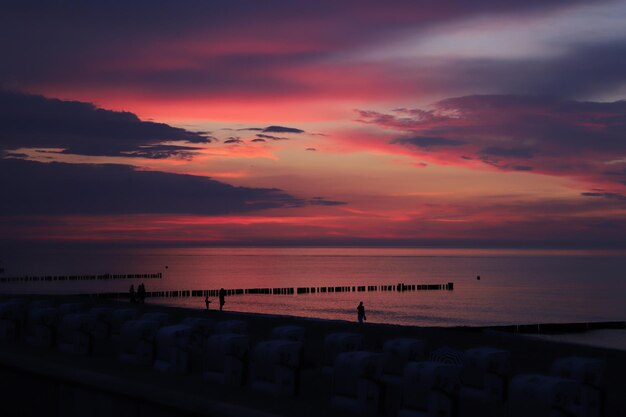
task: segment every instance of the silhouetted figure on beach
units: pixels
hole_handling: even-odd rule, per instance
[[[363,306],[363,301],[360,301],[359,306],[358,304],[357,311],[358,319],[359,323],[361,323],[365,320],[367,320],[366,318],[364,304]]]
[[[131,303],[136,303],[136,296],[134,286],[132,283],[129,290],[130,300]]]
[[[139,301],[141,304],[145,303],[146,292],[145,287],[143,283],[141,283],[138,287],[137,293],[137,297]]]
[[[225,303],[226,290],[225,292],[224,288],[221,288],[219,291],[219,297],[220,311],[222,311]]]
[[[210,305],[211,301],[209,300],[208,293],[205,298],[206,311],[207,310],[208,312]]]

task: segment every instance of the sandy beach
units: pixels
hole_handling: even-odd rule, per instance
[[[167,395],[152,396],[158,401],[165,399],[190,406],[194,398],[204,404],[198,407],[223,407],[211,415],[226,415],[239,407],[245,407],[245,412],[241,410],[234,413],[240,415],[262,412],[277,415],[300,415],[305,416],[344,415],[330,408],[330,378],[320,372],[324,336],[334,332],[355,332],[364,336],[364,350],[381,353],[384,341],[399,337],[419,338],[425,342],[427,352],[445,346],[460,350],[487,346],[508,350],[511,354],[511,375],[534,373],[547,374],[551,364],[557,357],[580,356],[603,359],[607,362],[606,379],[606,416],[621,416],[626,414],[626,400],[623,396],[624,378],[626,374],[626,352],[622,351],[519,336],[475,328],[429,328],[336,321],[244,313],[194,310],[152,305],[133,305],[141,312],[167,312],[176,323],[187,317],[201,317],[219,320],[239,319],[246,322],[251,345],[269,339],[272,328],[283,325],[297,325],[305,328],[305,365],[300,376],[300,387],[298,395],[277,398],[253,391],[246,385],[239,387],[226,387],[219,384],[205,382],[197,375],[184,375],[160,373],[148,367],[121,364],[117,359],[117,351],[112,349],[89,356],[68,355],[50,349],[27,347],[22,344],[5,344],[0,348],[2,368],[33,368],[43,372],[74,374],[81,373],[125,382],[119,386],[137,392],[146,389],[163,390]],[[129,303],[107,302],[76,297],[57,297],[55,303],[79,302],[90,308],[97,306],[129,307]],[[12,383],[5,379],[4,386]]]

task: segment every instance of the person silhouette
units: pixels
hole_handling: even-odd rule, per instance
[[[205,298],[205,303],[207,312],[210,309],[209,306],[211,302],[208,297],[208,293]]]
[[[219,297],[220,311],[222,311],[225,303],[226,290],[225,292],[224,288],[221,288],[219,291]]]
[[[136,301],[134,285],[132,283],[129,290],[130,300],[131,303],[135,303]]]
[[[146,293],[145,287],[143,283],[142,283],[138,286],[137,295],[138,300],[141,304],[145,303]]]
[[[363,301],[360,301],[359,305],[357,307],[357,314],[359,323],[362,323],[365,319],[366,321],[365,309],[363,303]]]

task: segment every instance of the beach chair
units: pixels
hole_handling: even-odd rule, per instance
[[[400,407],[402,384],[404,377],[403,371],[407,363],[425,360],[425,344],[422,340],[413,338],[397,338],[386,341],[383,346],[383,371],[381,379],[384,391],[385,405],[385,415],[395,415]]]
[[[252,381],[251,386],[253,390],[265,392],[275,395],[294,395],[298,393],[303,344],[301,342],[288,340],[270,340],[258,343],[255,347],[252,355],[251,366]]]
[[[551,376],[539,375],[518,375],[511,380],[508,397],[508,417],[564,417],[573,415],[568,412],[575,402],[576,397],[580,395],[580,384],[575,381]]]
[[[331,407],[342,411],[360,415],[376,415],[381,407],[381,380],[384,363],[384,354],[361,351],[341,352],[335,359],[332,376],[331,399]]]
[[[183,324],[161,327],[158,331],[156,337],[156,356],[154,364],[154,368],[159,371],[185,373],[189,371],[189,364],[190,346],[193,329],[190,325]]]
[[[152,365],[155,353],[155,339],[159,328],[161,327],[158,321],[140,319],[138,320],[131,320],[124,323],[121,329],[119,358],[121,362],[130,364],[141,365]]]
[[[114,315],[115,309],[108,307],[92,307],[86,314],[90,316],[91,324],[90,332],[91,338],[91,348],[93,354],[114,354],[113,343],[113,337]]]
[[[605,384],[605,378],[606,362],[600,359],[581,357],[566,357],[557,359],[553,364],[550,371],[551,375],[576,381],[580,384],[580,396],[574,400],[575,402],[569,411],[580,417],[598,417],[603,416],[604,412]]]
[[[411,362],[406,365],[403,372],[404,377],[403,381],[401,407],[398,414],[399,417],[424,417],[428,416],[449,417],[456,416],[458,401],[458,394],[460,386],[460,379],[461,367],[458,365],[432,361],[424,361],[420,362]]]
[[[136,308],[115,308],[111,315],[111,336],[113,340],[118,340],[121,333],[121,330],[124,324],[129,321],[138,319],[139,313]]]
[[[202,343],[209,336],[213,334],[216,324],[214,320],[206,318],[196,317],[188,317],[182,320],[181,324],[185,324],[191,326],[194,334],[201,335]]]
[[[510,352],[505,350],[483,347],[465,351],[463,369],[461,375],[461,388],[459,396],[459,417],[470,417],[478,415],[486,417],[503,416],[506,411],[505,405],[510,369]]]
[[[305,328],[301,326],[291,325],[286,325],[284,326],[280,326],[273,328],[271,334],[272,338],[293,341],[303,343],[305,342],[305,336],[306,332]]]
[[[56,307],[56,305],[52,300],[44,299],[40,299],[38,300],[34,300],[29,302],[28,306],[28,310],[39,308],[52,307]]]
[[[23,332],[26,318],[27,302],[22,299],[9,299],[0,303],[0,342],[16,342],[20,339]]]
[[[108,307],[93,307],[87,313],[91,318],[93,325],[91,332],[92,335],[95,340],[107,340],[111,338],[113,329],[113,317],[115,309]]]
[[[421,339],[405,338],[397,338],[385,342],[383,347],[384,362],[382,380],[387,383],[400,386],[403,379],[403,372],[405,365],[409,362],[417,362],[425,359],[425,344]]]
[[[154,321],[158,322],[160,326],[164,326],[174,324],[174,320],[172,318],[170,314],[163,312],[148,312],[143,314],[140,318],[142,320],[147,320]]]
[[[323,347],[323,359],[322,372],[326,375],[330,376],[333,372],[333,367],[336,359],[339,354],[346,352],[361,350],[363,346],[363,337],[361,334],[346,332],[330,333],[325,337]]]
[[[5,301],[0,303],[0,342],[16,342],[19,338],[19,325],[15,318],[14,308]]]
[[[464,352],[455,348],[447,346],[441,346],[431,352],[429,360],[436,362],[449,364],[462,366],[464,363]]]
[[[231,333],[211,335],[205,342],[203,354],[203,371],[202,375],[204,380],[221,384],[239,386],[243,385],[245,381],[248,363],[249,343],[248,337],[244,335]]]
[[[189,352],[189,370],[194,373],[200,373],[202,370],[202,357],[205,343],[208,337],[212,335],[216,324],[214,320],[205,318],[195,317],[187,317],[180,323],[191,326],[192,332],[188,348]]]
[[[84,303],[74,302],[69,302],[71,303],[66,303],[60,304],[58,308],[59,314],[59,318],[61,318],[62,319],[65,315],[70,314],[79,313],[83,311],[85,307]]]
[[[57,340],[58,342],[58,349],[62,352],[80,355],[89,355],[92,351],[92,339],[91,330],[93,326],[93,321],[91,315],[84,313],[67,314],[61,319],[59,327]]]
[[[58,310],[54,307],[35,307],[29,309],[28,314],[26,330],[26,336],[25,340],[28,345],[42,347],[50,347],[55,346],[58,322]]]
[[[216,334],[247,334],[247,324],[245,321],[232,319],[234,320],[226,320],[220,321],[215,325],[214,332]]]

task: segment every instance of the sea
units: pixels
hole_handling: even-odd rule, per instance
[[[136,287],[143,282],[148,291],[305,287],[442,284],[454,283],[453,291],[383,291],[273,295],[234,295],[226,297],[225,310],[356,321],[356,308],[361,300],[365,304],[367,322],[425,326],[486,326],[520,324],[614,321],[626,321],[626,252],[615,251],[571,250],[471,249],[310,247],[303,248],[253,247],[222,248],[218,247],[166,248],[47,248],[5,250],[0,255],[1,278],[28,275],[81,275],[162,273],[162,279],[134,279],[0,283],[0,294],[86,294],[104,292],[127,292],[131,284]],[[199,309],[205,309],[204,297],[178,297],[174,298],[149,298],[147,302]],[[217,298],[211,298],[211,308],[218,308]]]

